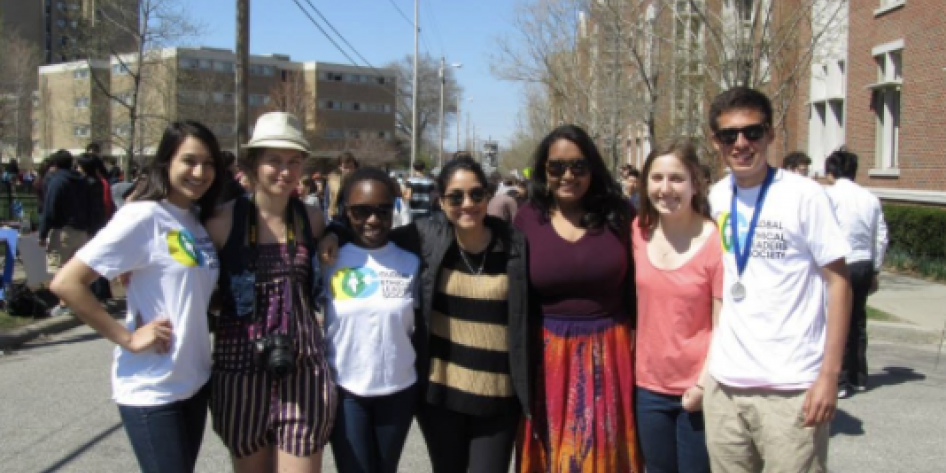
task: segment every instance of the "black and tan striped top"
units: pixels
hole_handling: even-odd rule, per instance
[[[466,254],[466,262],[460,255],[458,246],[454,243],[444,257],[435,291],[430,322],[430,371],[427,402],[469,415],[488,416],[513,412],[519,409],[511,379],[507,337],[508,317],[507,297],[508,293],[507,255],[500,242],[494,239],[486,249],[485,265],[483,260],[484,254]],[[475,274],[482,264],[481,274]]]

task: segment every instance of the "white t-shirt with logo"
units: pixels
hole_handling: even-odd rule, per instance
[[[724,252],[724,295],[719,325],[715,332],[711,353],[710,373],[722,384],[734,387],[786,390],[807,389],[817,379],[822,363],[826,339],[826,289],[821,267],[846,256],[850,250],[824,189],[815,181],[778,169],[764,201],[753,240],[751,255],[743,275],[739,279],[731,235],[731,204],[733,185],[731,175],[713,186],[709,197],[713,216],[718,225]],[[737,218],[740,242],[744,242],[761,186],[738,190]],[[734,284],[740,280],[745,287],[745,299],[735,301],[731,292]]]
[[[378,249],[366,249],[350,243],[341,248],[336,264],[325,270],[325,283],[330,292],[325,318],[325,326],[328,360],[337,385],[358,396],[380,396],[395,393],[413,385],[417,378],[414,364],[416,356],[410,337],[414,329],[414,312],[418,281],[419,258],[390,243]]]
[[[127,294],[126,328],[131,331],[160,317],[168,318],[172,326],[172,343],[170,353],[159,353],[152,348],[136,354],[116,346],[112,374],[113,399],[119,404],[133,406],[156,406],[190,398],[209,380],[211,369],[211,350],[207,316],[208,305],[218,277],[219,261],[209,236],[192,211],[180,208],[168,202],[141,201],[128,203],[119,210],[110,221],[76,256],[93,270],[110,280],[124,273],[131,273]]]

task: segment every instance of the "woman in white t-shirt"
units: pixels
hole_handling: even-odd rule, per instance
[[[173,122],[165,131],[154,158],[129,201],[102,230],[65,265],[52,282],[51,289],[74,310],[78,317],[116,345],[112,374],[113,399],[117,402],[122,421],[143,472],[190,472],[194,469],[204,430],[208,400],[208,381],[212,370],[207,310],[218,275],[219,265],[216,252],[202,224],[212,214],[224,167],[218,143],[211,131],[195,121]],[[99,276],[112,279],[122,274],[130,275],[127,287],[127,313],[123,324],[110,316],[88,288]]]
[[[325,270],[325,286],[330,288],[325,317],[327,351],[330,367],[338,389],[339,400],[331,441],[334,459],[339,472],[395,472],[412,420],[417,400],[415,360],[416,354],[412,341],[416,317],[415,295],[419,265],[418,257],[394,245],[388,239],[394,214],[396,183],[380,169],[365,166],[353,172],[341,190],[346,205],[344,215],[352,229],[353,241],[340,249],[337,261]]]

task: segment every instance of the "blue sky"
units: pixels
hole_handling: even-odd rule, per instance
[[[512,135],[520,102],[520,85],[495,79],[489,72],[490,53],[495,49],[496,37],[509,31],[511,14],[516,2],[512,0],[419,0],[423,40],[420,45],[421,55],[426,52],[435,57],[445,55],[448,63],[459,62],[464,65],[456,74],[466,96],[473,99],[462,104],[469,112],[479,138],[491,137],[504,141]],[[395,4],[412,22],[414,7],[413,0],[309,0],[371,64],[377,67],[412,53],[414,45],[412,25],[397,11]],[[251,54],[281,53],[290,55],[293,60],[350,63],[307,19],[293,0],[251,0]],[[197,44],[235,50],[235,0],[200,0],[184,2],[195,19],[206,27]],[[455,138],[448,128],[445,148],[452,149]],[[466,116],[463,112],[463,133],[465,139]],[[305,6],[307,0],[298,0]]]

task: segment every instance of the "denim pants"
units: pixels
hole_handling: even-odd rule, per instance
[[[208,409],[209,383],[190,398],[165,405],[143,407],[120,405],[118,407],[124,427],[143,473],[193,472],[203,437],[206,417]]]
[[[702,412],[691,413],[684,410],[681,401],[682,397],[664,394],[636,387],[636,413],[638,425],[638,434],[646,467],[648,473],[673,473],[710,472],[710,466],[705,439],[704,422]]]
[[[338,387],[338,405],[330,441],[333,455],[339,473],[395,473],[411,424],[417,402],[416,385],[389,395],[362,397]]]

